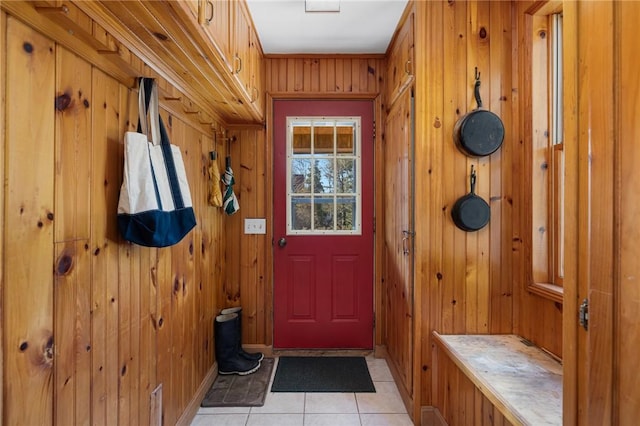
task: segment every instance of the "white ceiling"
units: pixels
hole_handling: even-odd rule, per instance
[[[398,22],[405,8],[407,0],[339,0],[339,12],[305,12],[305,0],[248,0],[247,3],[265,54],[378,54],[385,53]]]

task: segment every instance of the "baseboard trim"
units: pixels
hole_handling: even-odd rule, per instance
[[[421,409],[421,426],[449,426],[445,420],[437,407],[429,406],[422,406]]]
[[[249,353],[255,353],[259,352],[263,353],[265,357],[273,357],[273,347],[269,345],[259,344],[243,344],[242,346],[245,351]]]
[[[210,387],[211,387],[218,374],[217,362],[214,363],[201,383],[192,399],[176,422],[176,426],[189,426],[195,417],[200,407],[200,405]]]

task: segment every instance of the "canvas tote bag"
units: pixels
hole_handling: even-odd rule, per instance
[[[179,147],[171,144],[159,113],[157,85],[155,79],[141,77],[139,87],[139,111],[138,132],[125,132],[123,182],[121,188],[117,216],[119,230],[125,240],[144,246],[155,247],[164,247],[176,244],[196,225],[196,221],[182,156]],[[148,136],[150,127],[151,141]]]

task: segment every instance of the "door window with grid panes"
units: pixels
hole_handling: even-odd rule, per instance
[[[287,117],[287,234],[350,234],[361,235],[360,128],[360,117]]]

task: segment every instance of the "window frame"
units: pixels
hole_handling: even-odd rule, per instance
[[[286,235],[323,236],[362,236],[362,140],[361,117],[347,116],[333,116],[329,117],[319,116],[287,116],[286,121],[287,131],[286,154],[286,183],[287,187],[286,192],[287,203],[286,212]],[[292,217],[292,200],[301,196],[292,192],[292,161],[297,158],[308,158],[312,164],[317,160],[330,159],[334,162],[334,171],[337,170],[336,161],[343,160],[354,160],[356,178],[354,191],[346,193],[338,192],[336,188],[330,193],[317,193],[312,189],[308,195],[311,202],[311,229],[294,229]],[[314,229],[314,211],[315,205],[314,200],[318,198],[333,198],[334,216],[338,203],[337,199],[352,197],[356,200],[353,217],[354,229],[335,230],[337,217],[333,218],[334,229]],[[325,127],[330,121],[334,130],[333,137],[333,152],[315,152],[313,140],[315,136],[313,131],[314,127]],[[336,129],[340,124],[349,123],[353,126],[353,154],[347,155],[338,151]],[[311,146],[311,152],[307,154],[298,154],[294,152],[293,129],[297,127],[306,127],[307,124],[310,128]]]
[[[528,13],[527,20],[529,30],[527,34],[530,48],[529,70],[531,74],[529,93],[530,98],[529,111],[526,116],[530,123],[526,146],[525,163],[526,176],[530,179],[530,202],[525,210],[529,233],[526,243],[528,257],[526,286],[529,291],[562,304],[563,297],[564,219],[564,156],[562,96],[564,81],[562,74],[562,39],[558,45],[553,15],[562,14],[562,2],[552,1],[541,5],[537,9]],[[558,64],[560,68],[558,74],[554,73],[554,69]]]

